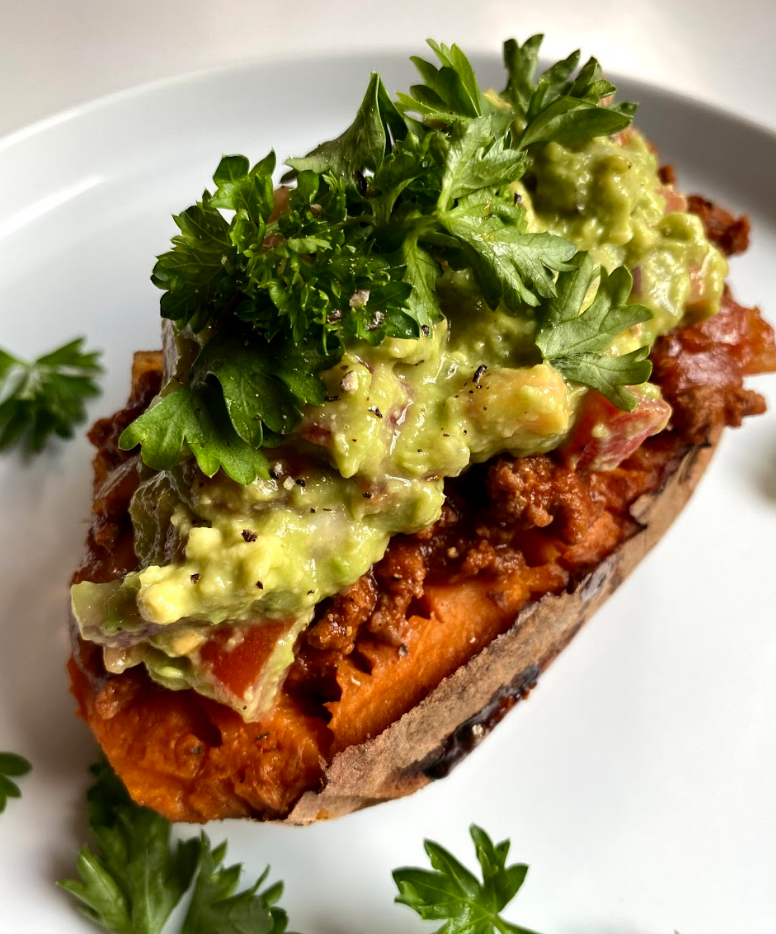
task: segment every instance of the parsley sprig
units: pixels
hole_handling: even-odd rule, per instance
[[[4,811],[9,798],[18,798],[21,794],[19,787],[13,779],[22,777],[30,772],[31,766],[28,760],[16,754],[8,752],[0,752],[0,814]]]
[[[505,865],[511,843],[507,840],[495,845],[486,832],[476,825],[471,825],[470,832],[482,874],[482,882],[448,851],[435,842],[426,840],[424,846],[433,870],[410,868],[396,869],[392,875],[400,892],[395,900],[410,907],[424,919],[441,920],[445,922],[434,934],[536,934],[533,931],[505,920],[500,913],[515,896],[525,880],[528,870],[525,864]]]
[[[543,303],[538,315],[539,327],[535,341],[544,358],[569,379],[596,389],[620,408],[631,412],[638,400],[625,387],[645,382],[651,373],[651,364],[648,359],[649,347],[645,346],[622,356],[611,356],[606,353],[614,338],[625,330],[650,319],[653,315],[645,305],[626,303],[632,289],[632,276],[625,267],[618,267],[610,276],[604,268],[596,268],[589,254],[580,252],[571,264],[572,268],[559,274],[556,284],[556,294]],[[593,300],[582,310],[590,291],[597,279],[597,286]]]
[[[0,452],[17,445],[34,452],[40,452],[53,434],[68,439],[73,436],[75,426],[86,419],[86,401],[100,393],[95,379],[103,372],[99,362],[100,352],[84,351],[84,338],[78,338],[28,363],[0,348]]]
[[[445,268],[469,268],[487,304],[521,315],[530,307],[540,310],[545,330],[559,320],[566,343],[554,338],[549,349],[537,341],[538,351],[568,377],[599,389],[617,404],[632,407],[632,397],[622,388],[643,361],[612,357],[605,350],[634,314],[611,314],[596,331],[601,339],[578,348],[606,296],[619,303],[623,274],[600,275],[598,304],[584,316],[567,302],[566,274],[581,275],[573,244],[557,235],[527,231],[527,216],[511,187],[527,170],[533,148],[554,141],[568,143],[621,130],[631,122],[635,105],[609,103],[614,90],[593,58],[577,72],[579,52],[536,76],[540,35],[520,46],[511,40],[504,45],[508,82],[501,96],[484,93],[461,48],[429,42],[440,64],[413,58],[422,80],[392,102],[379,75],[373,74],[353,123],[336,139],[322,143],[305,157],[288,159],[294,185],[284,211],[275,210],[272,177],[277,162],[273,151],[252,167],[241,154],[223,157],[213,177],[215,189],[174,219],[179,229],[171,250],[158,258],[151,280],[162,289],[161,315],[200,336],[204,348],[187,376],[126,430],[119,441],[126,450],[140,444],[144,462],[163,470],[190,453],[209,477],[220,468],[241,484],[268,473],[262,448],[274,446],[299,425],[303,406],[325,401],[324,387],[317,374],[341,358],[346,341],[357,338],[375,345],[389,337],[412,338],[429,333],[442,316],[436,282]]]
[[[283,892],[281,883],[259,892],[268,870],[249,888],[237,892],[242,868],[238,865],[223,868],[226,844],[212,849],[207,835],[170,846],[171,824],[163,817],[132,802],[123,785],[105,762],[92,768],[97,780],[87,793],[89,825],[99,846],[96,853],[85,847],[79,855],[77,866],[80,879],[58,883],[79,901],[82,913],[101,928],[113,934],[160,934],[172,911],[194,882],[191,901],[179,934],[283,934],[287,924],[287,914],[275,904]]]
[[[504,43],[504,61],[508,74],[508,83],[502,94],[511,103],[515,120],[514,131],[520,134],[521,146],[528,147],[553,141],[565,144],[575,143],[597,136],[609,135],[624,129],[630,124],[638,106],[630,102],[600,106],[617,91],[615,86],[602,77],[600,64],[592,56],[576,75],[581,53],[577,51],[547,69],[536,79],[539,51],[543,36],[535,35],[527,40],[522,47],[514,39]]]

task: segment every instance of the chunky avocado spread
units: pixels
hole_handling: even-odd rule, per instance
[[[141,465],[141,481],[131,506],[140,570],[109,584],[80,583],[72,589],[72,606],[83,637],[103,645],[109,671],[144,662],[151,676],[170,688],[190,687],[236,707],[246,719],[256,719],[265,711],[293,658],[293,640],[312,619],[315,605],[355,581],[383,556],[391,535],[419,531],[438,519],[444,499],[443,481],[501,452],[522,456],[555,450],[567,437],[590,386],[568,375],[578,372],[540,352],[541,293],[518,303],[489,295],[477,255],[457,248],[444,255],[449,234],[435,234],[429,249],[435,258],[430,283],[442,315],[416,329],[417,336],[383,336],[376,342],[367,329],[345,337],[337,359],[318,372],[324,398],[304,405],[294,429],[287,432],[265,429],[266,475],[240,483],[224,469],[207,472],[191,455],[194,443],[164,470]],[[609,135],[543,140],[528,146],[520,172],[490,187],[524,216],[520,245],[533,246],[532,234],[551,234],[586,252],[611,275],[622,265],[632,272],[631,301],[647,305],[652,317],[622,329],[605,341],[604,358],[615,359],[637,351],[688,317],[710,316],[718,310],[727,264],[705,238],[699,219],[686,213],[681,196],[660,181],[655,155],[637,131],[628,128]],[[203,651],[215,631],[230,632],[231,644],[245,638],[245,626],[264,627],[272,648],[251,689],[236,696],[217,681]],[[180,321],[169,329],[164,398],[193,381],[193,361],[213,331]],[[371,299],[363,288],[342,298],[355,313]],[[476,196],[463,188],[448,217]],[[298,248],[309,255],[324,248],[311,240]],[[508,105],[506,97],[490,96],[497,113]],[[588,309],[594,298],[593,286],[579,298]],[[558,276],[571,266],[559,259]]]

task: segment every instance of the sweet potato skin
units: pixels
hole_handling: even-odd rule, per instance
[[[703,444],[688,447],[660,491],[641,497],[630,510],[641,528],[568,592],[548,596],[523,608],[510,628],[444,681],[420,703],[376,737],[338,753],[324,772],[325,784],[319,792],[305,792],[286,820],[297,825],[334,818],[380,802],[411,794],[443,775],[479,742],[518,699],[534,686],[539,676],[660,539],[690,497],[712,457],[721,433],[720,429]]]

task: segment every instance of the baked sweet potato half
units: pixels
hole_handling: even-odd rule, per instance
[[[691,494],[711,458],[723,428],[764,409],[761,397],[743,388],[743,376],[776,369],[773,332],[755,310],[737,306],[728,293],[720,316],[662,338],[653,354],[657,374],[673,405],[675,427],[650,439],[615,470],[604,472],[571,471],[555,457],[501,458],[481,470],[488,475],[449,484],[446,516],[429,531],[396,539],[372,573],[322,607],[316,621],[300,639],[296,659],[270,717],[256,723],[244,723],[237,713],[192,691],[172,692],[153,683],[143,671],[133,668],[120,675],[106,674],[98,647],[81,639],[73,626],[72,686],[81,713],[134,798],[175,820],[198,821],[228,817],[252,817],[301,823],[337,816],[410,793],[447,773],[537,682],[539,675],[665,532]],[[74,580],[109,580],[136,565],[127,506],[137,482],[137,456],[121,452],[115,444],[123,426],[145,406],[160,385],[160,354],[136,354],[132,398],[126,410],[93,426],[90,437],[96,445],[94,512],[85,559]],[[707,368],[703,363],[722,349],[725,364]],[[391,627],[370,627],[378,611]]]
[[[630,123],[632,107],[615,105],[595,63],[550,92],[532,80],[537,41],[504,47],[510,83],[500,95],[481,95],[460,50],[435,47],[446,81],[428,64],[422,75],[435,86],[393,105],[374,76],[353,129],[291,164],[297,187],[271,192],[272,157],[250,169],[243,157],[225,157],[214,177],[218,189],[176,219],[181,232],[153,272],[167,319],[165,352],[136,353],[129,405],[94,426],[94,514],[83,562],[74,577],[71,678],[79,710],[134,799],[178,821],[245,817],[305,824],[408,794],[445,774],[532,688],[546,667],[666,530],[696,486],[724,429],[764,410],[764,399],[744,386],[744,377],[776,369],[773,332],[756,310],[738,305],[724,285],[725,255],[746,248],[747,225],[701,198],[686,200]],[[553,123],[543,109],[561,97],[573,118]]]

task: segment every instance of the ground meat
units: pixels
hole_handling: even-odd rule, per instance
[[[765,411],[765,401],[758,393],[744,388],[743,381],[745,375],[776,371],[776,353],[773,330],[760,316],[757,310],[738,305],[726,288],[720,313],[689,328],[676,329],[657,341],[652,351],[653,372],[652,379],[660,385],[664,396],[673,408],[672,424],[693,443],[700,443],[711,430],[722,424],[738,426],[744,417]]]
[[[533,457],[501,459],[492,465],[488,473],[487,488],[493,510],[508,520],[515,522],[519,528],[546,527],[555,522],[554,528],[561,540],[570,544],[581,541],[601,511],[592,500],[579,475],[574,471],[557,463],[545,454]]]
[[[658,172],[659,178],[664,185],[675,185],[677,181],[677,177],[673,165],[667,164],[660,166]]]
[[[323,604],[321,615],[307,633],[306,641],[310,647],[320,650],[335,650],[344,655],[350,654],[354,646],[358,627],[367,621],[372,614],[377,600],[377,589],[373,573],[370,572]]]
[[[687,199],[687,210],[701,218],[707,237],[727,256],[739,254],[745,251],[749,245],[750,223],[746,215],[736,217],[729,212],[703,197],[699,195],[690,195]],[[662,165],[659,170],[659,176],[663,184],[673,186],[678,181],[673,165]]]
[[[114,468],[130,459],[131,454],[121,450],[118,445],[119,438],[126,427],[147,409],[152,399],[160,391],[162,379],[162,352],[144,352],[136,354],[133,365],[132,390],[127,405],[112,417],[98,420],[92,427],[87,436],[98,452],[94,460],[95,482],[96,490]]]
[[[378,587],[377,605],[366,626],[371,634],[392,645],[400,645],[403,641],[403,634],[408,615],[408,610],[413,600],[422,596],[427,569],[422,550],[411,538],[399,536],[391,542],[384,557],[375,567],[375,576]]]
[[[750,224],[747,216],[743,215],[737,218],[727,211],[704,198],[698,195],[689,195],[687,205],[688,211],[699,216],[704,226],[708,238],[727,256],[739,254],[745,251],[749,244]]]

